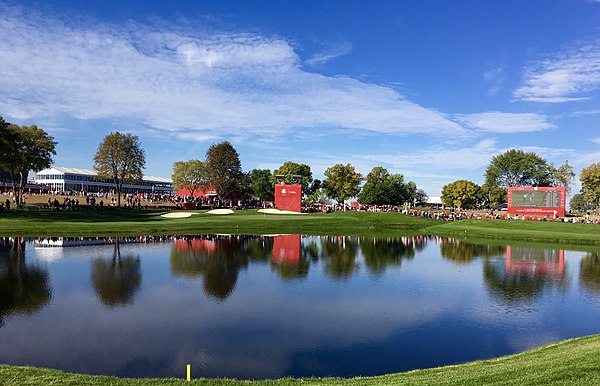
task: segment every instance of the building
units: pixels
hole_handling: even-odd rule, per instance
[[[115,184],[109,179],[102,179],[98,178],[96,172],[86,169],[59,167],[52,167],[37,172],[34,179],[36,183],[48,186],[50,192],[88,192],[93,193],[104,192],[108,192],[116,188]],[[172,180],[167,178],[148,176],[144,176],[141,182],[129,184],[124,183],[122,186],[122,193],[145,193],[172,194],[173,190]]]

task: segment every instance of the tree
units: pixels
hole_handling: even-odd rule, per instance
[[[301,164],[290,161],[288,161],[274,171],[273,181],[276,182],[275,179],[279,176],[283,176],[283,182],[290,183],[294,180],[292,176],[301,176],[302,194],[305,196],[310,194],[310,185],[313,180],[310,166],[306,164]]]
[[[107,178],[113,180],[116,188],[117,200],[117,206],[120,207],[120,198],[122,189],[122,185],[126,182],[140,181],[143,177],[142,171],[145,166],[145,154],[140,145],[139,140],[137,135],[127,134],[123,134],[119,132],[110,132],[99,146],[94,158],[95,165],[94,166],[99,178]]]
[[[557,168],[554,164],[551,164],[549,168],[552,178],[551,185],[556,186],[561,186],[566,188],[567,194],[570,194],[571,190],[570,186],[571,186],[574,179],[575,175],[573,167],[569,165],[568,160],[564,162],[566,163]]]
[[[600,163],[595,163],[582,170],[580,174],[580,180],[582,184],[582,189],[583,195],[586,201],[593,203],[597,206],[596,207],[600,206]]]
[[[365,184],[362,188],[358,200],[361,204],[384,205],[400,205],[406,202],[412,202],[417,196],[417,188],[413,181],[405,183],[403,175],[399,174],[390,174],[387,169],[380,167],[374,167],[367,176]]]
[[[42,129],[34,125],[30,126],[18,126],[13,124],[9,124],[0,117],[0,168],[4,169],[11,175],[13,191],[17,193],[18,197],[22,197],[23,189],[27,180],[28,175],[31,170],[37,171],[49,167],[53,161],[53,157],[56,153],[55,148],[57,143],[55,142],[53,137],[48,134]]]
[[[549,186],[552,180],[552,174],[545,159],[532,152],[528,153],[521,150],[511,149],[502,154],[496,156],[492,158],[485,172],[486,184],[495,187],[500,187],[505,189],[516,186]]]
[[[421,206],[427,203],[429,199],[429,197],[426,192],[422,189],[418,189],[416,193],[415,202],[415,203],[417,206]]]
[[[190,160],[188,161],[178,161],[174,163],[172,178],[174,186],[178,189],[183,189],[188,190],[190,195],[193,196],[195,191],[200,188],[204,188],[206,185],[206,169],[204,163],[198,160]]]
[[[506,202],[507,200],[507,191],[503,188],[487,184],[483,184],[480,190],[479,199],[479,203],[482,207],[491,208],[495,207]]]
[[[207,184],[216,190],[218,199],[232,199],[241,197],[245,194],[248,187],[248,176],[243,173],[239,156],[237,152],[230,142],[225,141],[220,143],[211,145],[207,151],[205,163],[207,172]]]
[[[135,256],[129,256],[121,257],[120,246],[118,238],[114,245],[113,257],[110,261],[100,258],[95,259],[92,266],[92,280],[94,288],[101,302],[105,305],[111,307],[126,306],[132,303],[136,292],[141,287],[142,277],[140,258]]]
[[[356,172],[353,166],[349,164],[337,164],[327,169],[324,173],[326,178],[323,184],[325,192],[329,197],[338,201],[344,204],[345,200],[358,194],[360,190],[359,185],[362,180],[361,174]]]
[[[474,208],[477,204],[480,187],[476,184],[467,180],[458,180],[444,186],[442,189],[442,194],[441,198],[442,202],[445,206],[450,206],[467,209]]]
[[[251,187],[253,196],[263,201],[274,201],[274,189],[271,170],[265,169],[253,169],[250,173]]]
[[[582,193],[578,193],[578,194],[573,195],[570,201],[570,209],[575,212],[584,212],[590,210],[596,209],[596,205],[595,204],[590,202],[585,199],[583,194]]]

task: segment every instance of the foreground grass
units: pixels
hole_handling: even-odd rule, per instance
[[[120,385],[124,386],[145,385],[186,385],[251,386],[274,385],[280,386],[295,385],[336,385],[359,386],[382,385],[412,385],[416,386],[435,385],[517,385],[521,386],[534,385],[600,385],[600,334],[560,342],[514,355],[483,361],[478,361],[460,365],[372,377],[362,377],[346,379],[334,378],[308,378],[253,381],[241,381],[226,379],[198,379],[188,383],[180,379],[132,379],[74,374],[46,369],[0,365],[0,384],[5,385]]]

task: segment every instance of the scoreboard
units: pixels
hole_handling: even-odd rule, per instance
[[[508,190],[508,213],[512,215],[527,215],[540,216],[561,217],[565,217],[566,197],[566,187],[510,187]]]

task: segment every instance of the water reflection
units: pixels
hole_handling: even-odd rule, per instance
[[[348,280],[360,266],[356,261],[358,244],[358,239],[354,237],[338,236],[325,236],[321,238],[321,256],[325,264],[325,273],[334,280]]]
[[[415,239],[407,238],[403,239],[381,238],[361,238],[360,243],[360,249],[364,259],[364,264],[371,274],[378,276],[382,275],[390,267],[400,268],[402,264],[403,260],[413,259],[415,255],[415,245],[424,245],[425,241],[419,240],[414,244]]]
[[[600,292],[600,254],[597,252],[589,252],[586,256],[582,258],[580,265],[580,277],[579,275],[580,284],[583,288],[591,292]]]
[[[192,238],[176,240],[171,252],[171,270],[174,276],[181,276],[191,278],[202,277],[204,291],[210,297],[219,301],[223,301],[228,298],[235,288],[239,270],[248,266],[249,257],[246,251],[248,244],[248,236],[221,237],[217,236],[207,236],[207,238]]]
[[[509,354],[560,339],[596,333],[600,320],[600,253],[569,252],[499,245],[481,245],[439,237],[373,238],[365,237],[321,237],[294,235],[260,236],[206,235],[100,239],[22,239],[15,243],[0,242],[0,336],[0,363],[28,364],[71,371],[139,377],[179,376],[186,363],[192,363],[198,376],[252,378],[371,375],[442,365]],[[579,278],[580,285],[567,286],[571,277]]]
[[[562,250],[506,246],[506,260],[486,259],[483,266],[484,278],[488,289],[492,296],[504,302],[511,303],[530,302],[541,295],[544,290],[556,287],[565,288],[569,282],[565,274],[564,251]]]
[[[127,306],[133,302],[134,296],[141,284],[142,279],[140,258],[139,256],[129,255],[121,256],[120,242],[117,238],[114,244],[112,257],[108,259],[99,258],[94,260],[92,264],[92,283],[98,297],[103,304],[109,307]]]
[[[458,264],[467,264],[478,258],[487,258],[503,256],[506,252],[506,246],[499,245],[479,244],[468,243],[460,240],[443,238],[440,242],[440,254],[446,259]]]
[[[51,292],[48,272],[46,268],[38,264],[31,264],[26,262],[25,253],[25,238],[0,238],[0,327],[4,324],[5,318],[12,314],[21,314],[30,315],[40,310],[51,299]]]
[[[303,279],[308,276],[310,265],[310,260],[306,258],[307,254],[310,255],[311,251],[305,252],[301,245],[301,236],[298,234],[294,235],[278,235],[273,238],[273,242],[271,266],[278,276],[284,280]]]

